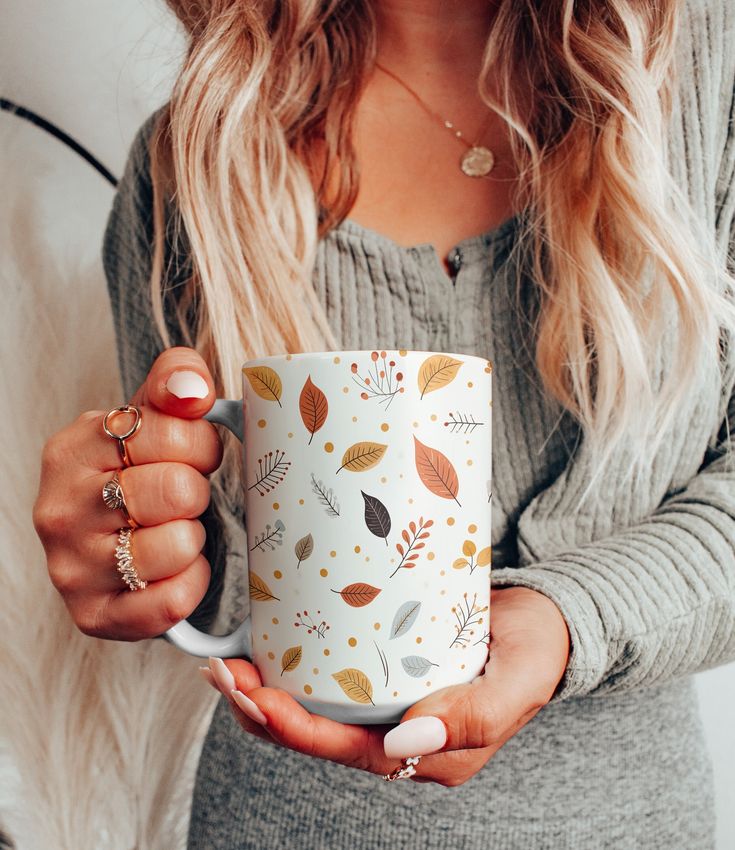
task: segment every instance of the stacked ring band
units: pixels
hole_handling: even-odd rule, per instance
[[[139,528],[139,524],[131,516],[127,506],[124,494],[119,478],[119,471],[115,471],[111,480],[106,483],[102,490],[102,497],[106,506],[112,510],[120,509],[122,512],[131,529]]]
[[[412,777],[416,772],[415,766],[419,763],[421,756],[403,758],[401,763],[402,764],[388,774],[383,775],[382,778],[389,782],[399,779],[406,779]]]
[[[117,563],[117,569],[128,586],[129,590],[133,591],[145,588],[148,582],[140,579],[134,566],[131,545],[131,541],[133,529],[128,528],[126,529],[120,529],[118,537],[118,545],[115,551],[115,555]]]
[[[130,439],[140,428],[142,421],[142,414],[139,408],[133,405],[127,404],[112,409],[103,418],[103,428],[106,434],[116,440],[117,440],[119,452],[124,466],[127,467],[133,465],[126,444],[126,440]],[[113,430],[110,426],[111,419],[117,415],[124,413],[133,413],[135,417],[133,423],[127,431],[119,433]]]

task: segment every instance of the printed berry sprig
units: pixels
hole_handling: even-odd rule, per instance
[[[395,360],[388,361],[386,352],[373,351],[371,355],[372,365],[364,377],[358,373],[358,363],[352,363],[351,368],[353,379],[361,389],[360,397],[364,400],[376,398],[380,404],[384,402],[387,410],[396,395],[405,391],[405,387],[400,386],[404,376],[401,371],[394,371],[396,364]],[[378,363],[380,358],[382,365]]]
[[[298,622],[294,622],[294,627],[303,627],[307,628],[307,633],[311,634],[315,632],[319,638],[324,638],[326,631],[330,629],[325,620],[323,620],[317,625],[305,609],[303,612],[297,612]],[[319,615],[321,611],[317,611],[317,615]],[[304,620],[305,616],[309,620]]]
[[[478,616],[489,609],[487,605],[481,608],[477,606],[477,595],[475,592],[471,605],[467,598],[468,594],[466,591],[463,596],[463,600],[456,606],[452,608],[452,613],[454,613],[457,620],[455,627],[457,634],[449,646],[449,649],[457,645],[465,648],[468,644],[471,637],[474,633],[472,626],[483,622],[483,618]]]

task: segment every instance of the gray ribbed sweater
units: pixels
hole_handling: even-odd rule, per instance
[[[555,698],[470,781],[457,788],[406,782],[386,784],[378,777],[275,747],[243,733],[220,700],[200,757],[190,831],[190,848],[352,848],[362,850],[386,847],[438,848],[676,850],[714,847],[712,785],[691,673],[735,659],[735,466],[728,466],[732,444],[725,441],[725,420],[735,430],[734,361],[721,399],[692,398],[653,461],[650,478],[639,488],[621,480],[623,448],[580,511],[571,507],[589,479],[589,459],[576,422],[540,392],[526,335],[537,296],[531,279],[524,275],[520,305],[515,299],[517,217],[493,230],[458,243],[459,271],[454,282],[446,276],[431,246],[404,248],[350,220],[321,240],[313,281],[342,347],[434,349],[480,354],[494,362],[492,585],[529,585],[556,601],[570,628],[572,647],[567,671]],[[735,129],[732,125],[735,72],[735,11],[730,0],[689,0],[678,48],[679,83],[669,144],[671,170],[717,238],[724,259],[732,242],[735,216]],[[150,268],[151,192],[145,147],[156,113],[137,132],[108,222],[102,251],[115,320],[124,389],[130,397],[162,347],[152,322],[146,288]],[[248,605],[244,537],[235,524],[221,529],[207,513],[208,549],[216,580],[194,619],[219,634],[240,620]]]

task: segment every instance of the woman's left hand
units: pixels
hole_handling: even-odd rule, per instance
[[[412,779],[454,787],[462,784],[476,774],[503,744],[524,726],[551,698],[564,673],[569,655],[569,632],[559,609],[548,597],[531,589],[514,586],[491,591],[491,635],[488,660],[483,673],[469,683],[438,690],[409,708],[398,726],[377,725],[365,726],[344,724],[310,713],[283,689],[263,687],[257,668],[243,659],[211,660],[210,665],[216,683],[227,698],[241,728],[265,740],[313,756],[382,775],[396,768],[401,758],[423,755]],[[234,688],[247,695],[245,700],[238,696],[239,706],[230,692]]]

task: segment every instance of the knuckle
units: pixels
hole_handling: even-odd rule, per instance
[[[179,556],[179,562],[186,565],[191,564],[195,559],[202,549],[204,541],[206,535],[202,523],[197,520],[185,520],[175,524],[172,530],[173,539],[172,544]]]
[[[483,748],[491,746],[497,741],[500,734],[496,714],[493,708],[489,703],[478,700],[468,700],[465,704],[462,716],[462,724],[461,733],[468,748]]]
[[[198,488],[194,480],[194,470],[184,464],[172,464],[165,465],[161,481],[162,492],[161,496],[163,504],[174,516],[180,517],[195,514],[199,503]]]
[[[59,559],[54,558],[49,559],[47,567],[50,579],[52,584],[63,597],[72,595],[81,588],[80,572],[75,563],[68,559]]]
[[[159,449],[164,457],[169,454],[173,457],[186,457],[191,454],[192,446],[190,427],[190,423],[178,417],[167,416],[162,418],[161,431],[161,445]]]
[[[161,614],[164,620],[170,627],[185,619],[191,612],[194,607],[191,603],[191,592],[187,583],[183,582],[176,582],[170,587],[168,592],[164,598]]]
[[[71,526],[68,507],[57,500],[39,497],[33,506],[33,524],[39,536],[44,542],[63,539],[68,535]]]
[[[52,470],[64,464],[67,451],[63,432],[59,432],[49,437],[43,446],[41,456],[41,464],[44,471]]]
[[[107,624],[106,613],[109,602],[108,597],[102,605],[96,605],[87,603],[72,614],[73,619],[78,629],[84,634],[91,637],[102,638],[108,637],[109,633],[109,625]]]

